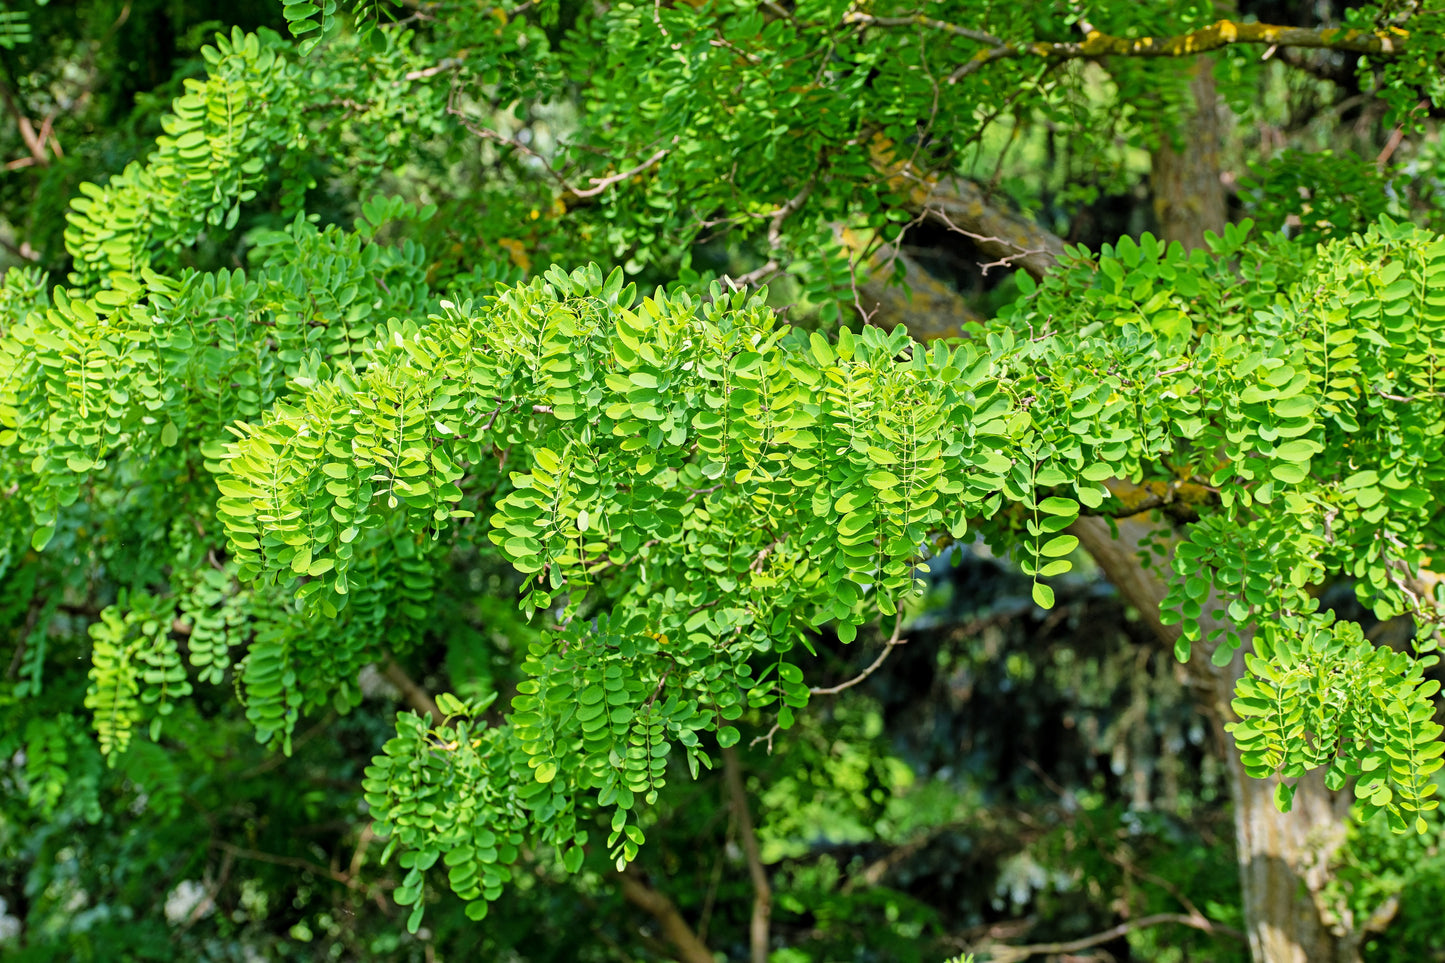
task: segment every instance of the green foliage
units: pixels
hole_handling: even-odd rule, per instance
[[[658,294],[637,306],[618,272],[558,272],[418,323],[390,321],[380,338],[352,339],[345,325],[325,326],[326,358],[295,362],[291,397],[206,456],[219,472],[219,507],[240,581],[273,585],[301,606],[292,617],[252,602],[256,627],[240,680],[259,739],[288,738],[306,698],[296,680],[303,665],[318,686],[346,675],[303,655],[316,628],[366,617],[369,566],[422,557],[442,530],[487,509],[456,482],[503,450],[514,453],[510,490],[496,501],[489,537],[525,576],[524,610],[561,606],[566,631],[534,649],[507,728],[487,730],[489,769],[441,756],[445,783],[485,787],[505,821],[486,831],[508,841],[522,829],[563,850],[586,841],[575,814],[583,798],[614,811],[609,848],[625,864],[643,835],[627,814],[660,787],[671,740],[699,763],[698,731],[714,729],[728,746],[744,692],[752,708],[776,707],[784,728],[808,699],[801,672],[785,661],[754,679],[748,665],[755,653],[785,653],[804,632],[835,619],[846,641],[872,611],[888,618],[916,591],[912,572],[929,534],[993,514],[988,535],[1021,546],[1041,605],[1053,601],[1046,579],[1068,570],[1074,537],[1060,534],[1081,510],[1105,505],[1104,477],[1141,477],[1168,463],[1180,478],[1204,474],[1219,497],[1179,550],[1174,595],[1189,640],[1201,638],[1201,605],[1215,589],[1245,607],[1233,618],[1265,625],[1241,699],[1261,699],[1292,727],[1240,729],[1251,768],[1294,775],[1350,747],[1334,764],[1382,772],[1360,789],[1396,818],[1429,807],[1426,777],[1439,763],[1420,666],[1326,631],[1305,588],[1332,564],[1365,568],[1343,545],[1423,544],[1431,521],[1398,456],[1394,470],[1397,511],[1384,516],[1322,440],[1337,436],[1354,454],[1385,442],[1409,400],[1365,386],[1329,340],[1331,330],[1356,331],[1362,372],[1385,366],[1412,390],[1431,391],[1434,362],[1399,341],[1369,340],[1345,316],[1430,339],[1442,313],[1426,292],[1445,245],[1389,225],[1321,260],[1326,278],[1355,260],[1379,273],[1373,286],[1336,286],[1351,308],[1317,334],[1288,312],[1323,290],[1309,273],[1288,288],[1269,258],[1278,244],[1253,249],[1234,231],[1214,258],[1125,241],[1024,295],[1006,328],[979,341],[923,349],[901,331],[804,337],[779,324],[758,298]],[[58,308],[15,329],[14,408],[94,425],[84,456],[51,447],[32,469],[59,476],[98,471],[110,449],[163,451],[177,440],[114,388],[98,423],[84,370],[59,385],[24,373],[64,358],[65,338],[103,336],[115,326],[88,322],[109,309],[57,295]],[[178,658],[147,596],[121,602],[97,626],[91,705],[104,750],[123,749],[145,702],[168,707]],[[1341,672],[1347,690],[1368,689],[1415,667],[1382,701],[1347,700],[1328,737],[1316,727],[1335,689],[1261,689],[1301,651],[1319,656],[1295,675]],[[193,352],[90,350],[114,387],[135,371],[137,397]],[[394,794],[381,813],[424,804],[418,766],[378,766],[370,791]],[[1403,609],[1407,598],[1384,570],[1359,589],[1384,616]],[[408,844],[441,852],[455,829],[401,820]],[[283,305],[258,357],[297,358]],[[457,877],[466,896],[495,897],[501,879],[469,863]],[[141,331],[156,324],[138,289],[110,317]],[[401,617],[424,617],[425,569],[402,583]],[[575,617],[601,578],[613,614],[587,623]],[[39,446],[53,435],[16,415],[17,444]],[[419,730],[387,753],[409,759],[433,745]],[[308,261],[291,241],[261,247],[291,264]],[[227,296],[260,297],[238,277],[219,277]],[[1261,570],[1244,548],[1278,541]],[[1230,258],[1257,284],[1241,298]],[[1287,633],[1318,641],[1302,650],[1274,641]],[[178,287],[151,274],[159,305]],[[36,495],[38,521],[52,525],[53,504]],[[1313,704],[1311,739],[1294,721]],[[337,235],[340,253],[361,258],[357,244]],[[1350,432],[1325,433],[1326,416]],[[304,291],[305,271],[285,275]]]
[[[1441,817],[1439,809],[1426,815],[1431,828],[1423,835],[1390,833],[1383,821],[1364,819],[1360,802],[1350,816],[1348,840],[1336,858],[1335,876],[1325,894],[1329,906],[1337,918],[1348,912],[1358,919],[1393,917],[1385,933],[1367,936],[1362,946],[1362,957],[1371,963],[1401,963],[1408,959],[1428,958],[1438,941],[1438,928],[1428,908],[1436,902],[1445,888],[1445,860],[1441,853]]]
[[[1048,282],[1019,304],[1011,332],[927,351],[898,332],[803,338],[779,326],[757,300],[660,294],[633,310],[618,273],[559,272],[417,324],[393,324],[360,373],[315,384],[228,445],[219,506],[243,577],[275,579],[328,613],[343,603],[350,581],[352,538],[402,517],[422,533],[479,511],[453,481],[497,450],[517,451],[511,492],[499,500],[490,537],[528,578],[525,609],[562,605],[568,622],[602,572],[631,567],[608,621],[573,630],[562,661],[536,659],[513,707],[524,800],[551,785],[541,836],[571,833],[572,792],[591,790],[620,813],[656,781],[596,768],[606,758],[653,758],[652,727],[730,729],[704,670],[721,658],[739,669],[754,652],[785,651],[799,633],[835,618],[846,641],[870,609],[888,617],[913,592],[911,572],[927,534],[1012,505],[988,531],[1023,547],[1028,572],[1046,577],[1067,569],[1073,538],[1059,535],[1085,505],[1097,509],[1109,496],[1099,479],[1144,476],[1170,461],[1177,477],[1204,475],[1217,496],[1179,551],[1174,594],[1188,641],[1202,638],[1201,608],[1215,590],[1235,600],[1235,624],[1263,624],[1242,700],[1263,696],[1293,726],[1295,693],[1259,688],[1293,667],[1297,652],[1325,652],[1299,674],[1338,674],[1347,690],[1376,688],[1380,702],[1336,699],[1333,688],[1303,691],[1338,729],[1240,729],[1251,769],[1295,774],[1328,761],[1381,774],[1358,785],[1404,829],[1403,814],[1429,808],[1427,775],[1440,763],[1422,661],[1392,656],[1332,631],[1305,588],[1335,566],[1366,570],[1371,554],[1349,555],[1342,546],[1427,543],[1432,519],[1396,457],[1396,512],[1359,511],[1361,480],[1341,463],[1390,439],[1402,400],[1359,381],[1326,352],[1331,330],[1369,330],[1322,318],[1317,334],[1287,311],[1321,291],[1315,276],[1240,297],[1228,256],[1256,261],[1240,271],[1279,286],[1272,245],[1250,250],[1235,231],[1214,258],[1130,242]],[[1380,281],[1347,288],[1352,319],[1409,317],[1394,329],[1429,340],[1443,314],[1426,293],[1445,244],[1389,225],[1321,260],[1324,275],[1365,257]],[[1414,390],[1431,390],[1433,360],[1397,341],[1363,339],[1365,371],[1384,365]],[[1359,589],[1383,617],[1404,609],[1408,596],[1385,572]],[[807,692],[784,662],[778,670],[782,723]],[[773,685],[752,684],[751,705],[774,705]],[[613,675],[605,655],[612,648],[631,664]],[[666,693],[662,720],[630,718],[655,706]],[[1035,580],[1037,601],[1052,600],[1047,583]],[[1235,633],[1215,653],[1227,658]]]
[[[1076,246],[1042,284],[1017,276],[1018,299],[970,338],[920,345],[905,330],[844,326],[840,300],[857,285],[839,227],[898,242],[909,215],[881,161],[895,154],[950,172],[1003,112],[1019,131],[1038,118],[1109,117],[1107,134],[1079,124],[1069,149],[1157,146],[1186,103],[1184,74],[1121,58],[1100,97],[1082,69],[994,54],[985,29],[1021,46],[1068,37],[1080,11],[1015,4],[943,4],[944,30],[889,2],[868,14],[831,0],[776,11],[735,4],[591,7],[580,11],[479,10],[462,3],[425,14],[452,31],[379,25],[379,3],[359,3],[362,27],[349,31],[333,0],[286,2],[282,14],[313,59],[302,63],[269,31],[221,36],[163,121],[154,152],[73,201],[65,232],[70,282],[47,295],[40,271],[9,271],[0,290],[1,605],[18,627],[15,699],[45,699],[5,745],[26,750],[22,796],[36,812],[99,821],[101,788],[129,779],[157,818],[173,818],[188,788],[162,737],[202,741],[192,679],[236,689],[257,740],[293,752],[304,713],[359,705],[358,672],[425,637],[460,565],[501,557],[519,573],[526,642],[505,716],[474,685],[437,698],[444,720],[404,715],[365,775],[366,803],[404,871],[394,895],[417,933],[436,866],[476,920],[524,877],[514,866],[534,852],[581,876],[591,843],[619,871],[638,856],[675,758],[697,779],[750,711],[788,731],[811,700],[801,654],[830,629],[848,643],[871,621],[900,626],[934,544],[974,528],[1020,560],[1036,604],[1051,607],[1079,540],[1067,531],[1082,513],[1131,514],[1103,482],[1116,478],[1190,494],[1167,603],[1183,639],[1224,663],[1255,626],[1234,732],[1251,773],[1293,778],[1320,766],[1398,830],[1425,831],[1440,758],[1428,632],[1413,656],[1377,647],[1320,608],[1310,586],[1344,573],[1381,619],[1408,612],[1426,629],[1439,615],[1408,583],[1445,535],[1431,496],[1441,481],[1438,358],[1445,331],[1445,241],[1391,220],[1346,237],[1384,205],[1364,166],[1336,170],[1306,225],[1323,247],[1232,226],[1205,252],[1125,237],[1094,252]],[[625,275],[688,269],[704,223],[731,228],[776,270],[791,268],[829,332],[785,325],[762,296],[689,281],[640,299]],[[460,152],[450,117],[539,109],[574,90],[583,124],[539,151],[488,128],[481,137],[510,151],[466,190],[448,193]],[[1186,31],[1213,14],[1205,4],[1100,11],[1119,35]],[[325,173],[365,183],[352,231],[308,216]],[[1260,211],[1281,219],[1317,163],[1292,156],[1261,174]],[[1396,98],[1435,93],[1435,44],[1421,34],[1421,54],[1390,80]],[[397,197],[380,197],[373,182],[408,167],[421,172]],[[624,262],[614,271],[530,267],[562,258]],[[89,665],[86,680],[60,676],[54,646]],[[1037,97],[979,114],[1005,90]],[[90,709],[94,744],[69,709]]]
[[[0,48],[9,50],[30,42],[31,38],[31,32],[29,18],[29,12],[24,10],[0,10]]]
[[[142,593],[129,598],[123,591],[116,605],[103,611],[99,620],[91,625],[92,651],[91,683],[84,705],[92,710],[101,751],[114,759],[129,748],[133,728],[146,706],[155,706],[151,730],[152,741],[158,737],[164,717],[174,711],[174,700],[188,696],[193,689],[185,674],[169,622],[170,606]]]
[[[1323,240],[1346,237],[1356,231],[1364,230],[1390,207],[1382,174],[1374,163],[1353,154],[1339,155],[1327,150],[1316,153],[1285,151],[1267,161],[1252,165],[1251,176],[1241,185],[1252,203],[1251,215],[1262,224],[1286,231],[1303,245],[1313,245]]]
[[[1357,624],[1310,625],[1295,618],[1262,624],[1254,639],[1254,652],[1245,655],[1250,675],[1241,681],[1233,705],[1241,720],[1228,726],[1238,742],[1246,772],[1261,778],[1277,773],[1289,778],[1325,766],[1327,787],[1340,790],[1352,778],[1366,820],[1385,810],[1393,829],[1424,834],[1429,826],[1423,814],[1438,807],[1432,775],[1441,768],[1441,726],[1435,723],[1432,698],[1441,688],[1437,680],[1424,681],[1422,660],[1366,642]],[[1281,809],[1289,810],[1295,787],[1281,781],[1276,799]]]

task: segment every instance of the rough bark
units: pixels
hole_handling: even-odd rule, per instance
[[[1313,48],[1382,56],[1400,55],[1408,50],[1409,32],[1397,26],[1371,32],[1340,28],[1287,26],[1222,19],[1207,27],[1172,36],[1134,38],[1105,34],[1081,19],[1078,25],[1085,35],[1081,41],[1053,43],[1043,42],[1011,43],[987,33],[919,15],[900,17],[881,17],[856,11],[845,15],[845,22],[885,28],[923,28],[967,38],[982,46],[946,78],[953,84],[997,61],[1006,59],[1035,58],[1056,61],[1113,57],[1174,58],[1194,56],[1239,43],[1279,48]]]
[[[1360,936],[1350,920],[1337,917],[1322,895],[1329,878],[1331,857],[1343,840],[1350,796],[1327,790],[1318,774],[1299,780],[1292,812],[1281,815],[1274,804],[1275,781],[1251,778],[1243,770],[1233,739],[1223,727],[1236,718],[1231,707],[1235,685],[1242,674],[1244,646],[1225,667],[1213,666],[1209,650],[1196,647],[1188,666],[1225,757],[1234,807],[1237,852],[1249,942],[1255,963],[1356,963]],[[1162,642],[1172,646],[1179,634],[1175,626],[1164,625],[1159,616],[1166,587],[1157,569],[1146,569],[1138,559],[1139,543],[1158,534],[1145,515],[1118,521],[1119,538],[1114,538],[1106,521],[1092,517],[1080,518],[1071,529],[1125,599],[1138,610]],[[1202,620],[1206,636],[1217,624]]]
[[[1191,83],[1196,109],[1180,131],[1173,136],[1161,131],[1160,146],[1152,153],[1151,178],[1154,208],[1163,240],[1180,242],[1188,249],[1203,246],[1206,232],[1222,235],[1226,220],[1226,201],[1220,174],[1221,127],[1214,82],[1212,57],[1198,57],[1193,65]]]
[[[761,859],[760,850],[749,807],[737,754],[733,748],[723,748],[722,752],[724,763],[724,773],[730,805],[735,817],[754,892],[754,902],[750,925],[750,947],[752,963],[768,963],[770,943],[770,924],[772,892],[768,875]]]

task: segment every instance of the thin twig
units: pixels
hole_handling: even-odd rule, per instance
[[[350,889],[359,889],[361,884],[357,879],[342,871],[326,867],[303,858],[278,855],[236,846],[228,842],[217,840],[212,844],[224,852],[231,854],[240,859],[288,867],[312,873],[341,884]]]
[[[214,882],[207,887],[204,897],[199,901],[172,935],[172,942],[177,940],[212,909],[220,892],[228,882],[234,866],[236,857],[233,852],[227,851],[223,855],[221,864]]]
[[[453,57],[441,60],[434,66],[409,72],[403,76],[405,81],[412,81],[428,78],[443,72],[455,69],[465,63],[462,58]]]
[[[962,27],[920,15],[895,17],[879,17],[857,12],[849,12],[843,18],[844,22],[858,25],[891,27],[898,26],[921,26],[973,40],[995,47],[1005,47],[1005,41],[983,31]]]
[[[1211,921],[1206,918],[1174,913],[1160,913],[1128,920],[1104,931],[1077,940],[1012,946],[1007,944],[989,944],[986,949],[990,959],[997,963],[1019,963],[1032,957],[1072,953],[1115,940],[1136,930],[1173,923],[1186,926],[1214,935],[1223,936],[1243,942],[1247,941],[1245,934],[1231,927]]]
[[[834,695],[862,683],[878,669],[888,657],[896,646],[906,643],[906,639],[900,638],[903,616],[902,609],[898,610],[893,631],[882,650],[874,661],[858,675],[840,684],[829,687],[811,687],[809,691],[814,695]]]
[[[781,256],[783,245],[782,228],[786,219],[800,208],[810,195],[816,182],[817,172],[813,175],[800,191],[772,213],[767,235],[770,256],[768,261],[759,268],[735,278],[724,275],[722,280],[734,291],[739,291],[759,283],[781,269]]]
[[[937,218],[950,230],[981,244],[994,244],[1012,248],[1019,253],[1002,256],[996,260],[979,266],[984,276],[994,267],[1013,267],[1016,262],[1024,259],[1053,253],[1045,247],[1028,249],[1022,248],[1013,242],[1001,237],[976,233],[963,228],[952,221],[943,209],[931,206],[922,213],[927,216]]]
[[[1377,157],[1376,162],[1377,170],[1383,174],[1390,158],[1403,140],[1406,121],[1402,120],[1393,130],[1387,142]],[[1411,112],[1412,116],[1430,105],[1428,100],[1422,100]]]
[[[653,166],[658,163],[670,153],[670,149],[660,149],[645,161],[633,168],[604,178],[588,178],[594,186],[586,190],[570,189],[572,196],[578,198],[587,198],[596,196],[615,184],[629,179]]]

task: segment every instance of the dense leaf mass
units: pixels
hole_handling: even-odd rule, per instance
[[[1443,748],[1433,716],[1436,606],[1416,577],[1445,536],[1440,510],[1445,239],[1381,216],[1370,230],[1313,246],[1234,224],[1205,251],[1129,237],[1095,251],[1072,246],[1042,283],[1017,276],[1018,297],[992,323],[928,345],[870,324],[829,334],[785,325],[761,295],[718,283],[638,294],[621,269],[553,267],[522,283],[493,283],[531,267],[520,241],[503,237],[511,265],[451,271],[418,240],[436,207],[372,197],[357,228],[319,227],[303,213],[312,150],[336,152],[365,172],[409,161],[409,145],[357,123],[427,125],[466,112],[405,29],[371,29],[322,66],[297,61],[273,33],[222,36],[167,118],[153,154],[75,200],[64,237],[74,265],[69,284],[47,294],[39,271],[8,270],[0,287],[1,564],[85,539],[91,515],[153,514],[154,544],[106,563],[145,566],[90,624],[89,708],[101,751],[114,759],[156,737],[196,682],[235,682],[258,738],[288,750],[303,712],[358,704],[357,672],[422,632],[449,551],[488,539],[523,577],[522,611],[554,622],[528,650],[508,712],[444,693],[434,726],[408,714],[366,774],[366,801],[408,872],[395,896],[421,922],[424,873],[439,860],[475,919],[501,894],[522,848],[549,845],[576,872],[597,811],[610,820],[607,851],[621,869],[645,841],[640,809],[658,798],[674,750],[696,772],[741,739],[737,719],[760,709],[788,730],[811,697],[799,653],[829,623],[845,643],[875,617],[898,625],[931,553],[972,528],[1020,559],[1039,606],[1054,604],[1052,579],[1071,570],[1080,514],[1134,514],[1113,479],[1142,485],[1194,521],[1158,557],[1173,559],[1169,612],[1182,631],[1177,651],[1226,661],[1254,633],[1232,727],[1250,774],[1292,779],[1320,767],[1398,829],[1424,832]],[[616,6],[586,16],[560,48],[543,24],[485,13],[468,70],[499,104],[546,98],[581,60],[609,79],[583,98],[595,141],[574,143],[499,209],[522,225],[595,202],[569,258],[600,254],[639,268],[685,261],[706,217],[765,237],[770,265],[791,259],[807,296],[826,301],[842,270],[840,219],[894,242],[907,215],[897,200],[903,148],[926,161],[928,137],[965,144],[992,90],[1026,89],[1116,37],[1064,44],[1022,4],[982,5],[975,19],[942,22],[826,1],[773,17],[748,4]],[[1412,655],[1378,647],[1321,608],[1311,588],[1341,573],[1380,619],[1407,612],[1422,629]],[[231,231],[259,190],[275,189],[282,220],[250,229],[246,269],[193,270],[184,255],[207,230]],[[55,805],[74,732],[51,720],[27,730],[34,805]],[[285,5],[308,48],[339,30],[333,0]],[[662,44],[651,91],[639,100],[617,94],[629,63]],[[26,693],[42,691],[45,646],[37,639],[15,668]],[[1178,75],[1154,91],[1164,115],[1185,88]],[[1393,35],[1372,27],[1352,50],[1381,51]],[[1147,87],[1148,67],[1122,64],[1115,79]],[[1202,5],[1172,20],[1174,30],[1203,26]],[[1089,109],[1041,94],[1039,110]],[[536,251],[558,246],[538,227]]]
[[[658,292],[640,301],[618,272],[558,271],[415,321],[374,322],[342,312],[356,298],[405,314],[422,283],[375,284],[359,295],[308,282],[315,270],[373,279],[419,262],[419,255],[298,224],[264,249],[286,265],[257,273],[151,280],[125,297],[75,301],[62,293],[7,332],[6,425],[12,445],[31,456],[25,488],[41,545],[83,483],[113,460],[198,457],[179,442],[228,425],[234,440],[205,448],[237,579],[251,586],[242,687],[260,737],[288,739],[299,710],[355,675],[378,610],[403,621],[426,618],[428,555],[445,528],[481,529],[527,578],[525,609],[561,608],[564,628],[532,653],[507,726],[483,730],[466,707],[435,732],[408,724],[368,778],[373,807],[422,858],[447,850],[459,893],[495,896],[522,838],[580,847],[579,806],[614,809],[610,848],[625,862],[643,836],[629,812],[661,787],[669,745],[710,766],[699,732],[733,743],[741,707],[775,708],[785,729],[809,697],[800,669],[785,656],[808,631],[835,619],[845,640],[871,615],[895,616],[932,538],[980,519],[994,542],[1018,548],[1037,580],[1067,572],[1078,512],[1110,510],[1109,478],[1166,479],[1201,488],[1200,519],[1177,549],[1174,594],[1186,652],[1215,605],[1235,624],[1260,626],[1235,728],[1252,773],[1295,775],[1324,764],[1403,828],[1428,807],[1441,746],[1419,660],[1376,649],[1317,611],[1307,587],[1331,571],[1358,574],[1361,596],[1384,617],[1419,604],[1403,580],[1440,524],[1423,491],[1436,480],[1434,386],[1445,241],[1389,223],[1280,270],[1277,244],[1255,245],[1233,228],[1211,257],[1144,239],[1075,260],[1007,312],[1012,325],[948,347],[869,327],[830,339],[783,326],[758,297]],[[160,719],[189,688],[168,631],[177,603],[124,599],[95,626],[91,695],[103,748],[123,748],[140,718]],[[168,322],[181,302],[187,318],[210,314],[212,352],[197,354],[187,326]],[[295,324],[296,298],[315,290],[329,298],[320,329]],[[210,358],[238,387],[217,398],[218,377],[188,370]],[[749,661],[775,651],[776,666],[753,678]],[[1238,633],[1222,628],[1215,656],[1239,644]],[[612,614],[579,616],[600,595]],[[198,311],[194,299],[243,301]],[[1049,605],[1052,589],[1036,580],[1035,599]],[[275,321],[237,326],[235,315]]]

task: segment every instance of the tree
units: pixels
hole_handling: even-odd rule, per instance
[[[1445,245],[1397,210],[1356,234],[1389,203],[1370,165],[1317,168],[1349,191],[1290,194],[1304,160],[1260,171],[1255,213],[1272,229],[1296,222],[1324,246],[1226,220],[1217,172],[1215,78],[1241,113],[1261,83],[1260,46],[1300,69],[1376,90],[1402,131],[1436,100],[1439,15],[1408,6],[1352,9],[1345,28],[1216,21],[1213,8],[856,7],[837,4],[505,9],[417,5],[394,27],[301,2],[284,8],[309,60],[272,33],[234,33],[206,52],[207,76],[187,83],[150,157],[75,200],[66,229],[70,283],[47,297],[38,271],[7,271],[0,363],[10,565],[103,574],[106,589],[70,588],[92,613],[88,694],[101,751],[123,759],[195,696],[181,655],[210,683],[233,673],[260,741],[288,750],[303,712],[358,704],[357,670],[421,639],[459,552],[497,552],[522,574],[522,611],[544,624],[504,718],[485,692],[437,695],[437,719],[408,715],[366,776],[367,801],[408,871],[395,895],[420,925],[425,871],[440,859],[475,919],[505,890],[519,847],[549,846],[574,871],[591,845],[625,866],[637,853],[674,752],[698,774],[739,741],[744,711],[768,712],[787,731],[814,696],[801,653],[828,624],[845,643],[879,617],[885,656],[897,646],[928,548],[972,530],[1019,555],[1042,607],[1081,541],[1181,657],[1198,647],[1211,703],[1239,743],[1235,803],[1251,946],[1258,960],[1352,958],[1365,928],[1321,917],[1316,847],[1340,826],[1342,788],[1400,831],[1417,830],[1433,806],[1435,599],[1424,574],[1438,539],[1435,366]],[[1086,160],[1148,148],[1160,234],[1074,247],[1000,206],[965,176],[972,152],[998,159],[1035,129],[1085,175],[1059,203],[1128,185],[1130,176]],[[909,257],[905,239],[932,225],[1013,271],[988,322]],[[1380,647],[1318,605],[1316,586],[1343,574],[1380,619],[1408,613],[1420,626],[1413,653]],[[394,182],[414,199],[369,196],[352,231],[305,217],[320,155],[361,185]],[[755,266],[707,283],[708,231],[727,231]],[[1169,528],[1147,533],[1169,588],[1130,545],[1141,508],[1162,511]],[[816,330],[788,327],[751,287],[778,284]],[[250,270],[187,261],[239,235]],[[881,280],[910,278],[935,315],[918,319]],[[20,650],[18,675],[41,688],[45,634]],[[560,259],[624,264],[624,269],[531,270]],[[680,282],[641,300],[623,275]],[[849,308],[895,327],[842,324]],[[611,823],[602,844],[588,830],[598,808]]]

